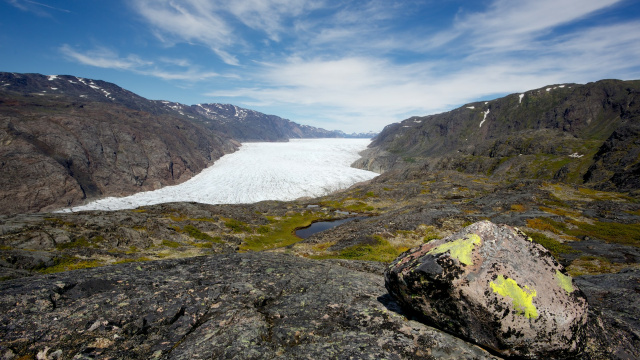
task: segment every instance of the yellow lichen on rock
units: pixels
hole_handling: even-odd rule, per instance
[[[525,317],[530,318],[538,318],[538,313],[536,308],[533,304],[533,297],[537,296],[536,291],[525,285],[523,290],[513,279],[506,279],[501,275],[499,275],[495,282],[491,281],[490,286],[494,292],[505,297],[512,299],[514,308],[518,314],[524,314]]]
[[[571,276],[562,274],[560,271],[556,270],[555,276],[557,282],[559,286],[569,293],[573,292],[574,288],[572,282],[572,278]]]
[[[473,262],[471,258],[471,253],[475,246],[476,245],[481,243],[481,238],[476,234],[470,234],[463,238],[459,239],[449,242],[443,244],[436,247],[426,254],[438,254],[443,253],[449,251],[451,257],[459,260],[461,264],[468,265],[473,265]]]

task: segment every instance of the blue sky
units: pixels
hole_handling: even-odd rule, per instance
[[[113,82],[144,97],[186,103],[229,103],[284,117],[303,124],[346,131],[380,131],[385,125],[416,115],[426,115],[449,110],[469,102],[490,99],[547,85],[570,82],[584,83],[605,78],[640,79],[640,0],[489,0],[467,1],[445,0],[404,1],[384,0],[83,0],[0,0],[0,71],[74,75]]]

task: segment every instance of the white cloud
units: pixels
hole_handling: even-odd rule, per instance
[[[17,8],[24,11],[31,12],[39,16],[48,17],[52,16],[45,10],[53,10],[61,12],[70,13],[70,11],[62,8],[52,6],[42,3],[34,1],[28,0],[6,0],[8,3]]]
[[[523,1],[495,0],[489,7],[487,11],[460,15],[456,19],[452,31],[460,36],[470,36],[469,41],[463,41],[479,48],[489,48],[502,51],[512,51],[522,48],[527,48],[528,44],[536,37],[547,33],[559,26],[567,24],[583,19],[587,16],[607,8],[622,0],[547,0]]]
[[[129,55],[125,57],[121,57],[115,52],[107,48],[101,47],[84,52],[77,51],[70,46],[66,44],[59,49],[63,54],[70,59],[81,64],[97,67],[129,71],[139,74],[156,77],[166,80],[200,81],[219,76],[219,74],[212,72],[200,71],[199,67],[192,65],[189,61],[182,59],[160,58],[161,62],[182,68],[181,70],[175,71],[161,67],[152,61],[143,60],[136,55]]]
[[[448,110],[480,98],[488,99],[512,92],[520,92],[554,83],[592,81],[607,77],[629,78],[640,74],[640,23],[636,21],[623,22],[603,16],[623,0],[490,0],[483,10],[459,10],[456,16],[430,24],[427,12],[425,21],[410,12],[416,7],[425,9],[424,2],[371,0],[356,1],[264,0],[132,0],[132,7],[163,43],[171,45],[178,43],[209,48],[215,57],[232,66],[218,65],[218,73],[233,72],[236,76],[230,88],[208,92],[215,102],[222,96],[234,104],[273,109],[272,113],[289,116],[292,120],[322,126],[323,121],[345,130],[378,130],[388,123],[413,115],[424,115]],[[195,81],[221,75],[200,70],[201,59],[176,56],[149,61],[132,55],[124,56],[101,48],[86,52],[78,52],[67,46],[61,49],[69,57],[82,64],[119,69],[161,78]]]
[[[287,20],[300,14],[304,11],[314,9],[320,5],[322,1],[300,0],[222,0],[218,1],[200,0],[134,0],[133,7],[155,30],[161,40],[168,41],[183,42],[203,44],[207,46],[226,63],[230,65],[240,65],[237,57],[230,50],[248,46],[246,39],[237,34],[242,29],[237,25],[240,23],[249,28],[263,32],[273,41],[279,41],[282,33],[287,31],[284,24]]]

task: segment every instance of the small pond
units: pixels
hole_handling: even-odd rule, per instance
[[[359,217],[352,217],[343,219],[328,221],[313,222],[310,226],[296,230],[295,235],[303,239],[305,239],[314,234],[319,232],[324,231],[343,224],[358,219],[363,219],[367,216],[361,216]]]

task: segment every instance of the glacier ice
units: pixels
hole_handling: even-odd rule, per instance
[[[267,200],[292,200],[302,197],[317,197],[348,187],[356,183],[374,178],[378,173],[353,168],[349,165],[359,158],[358,152],[364,150],[369,143],[370,139],[295,139],[285,143],[243,143],[241,148],[234,153],[223,156],[212,165],[182,184],[162,188],[157,190],[138,193],[127,197],[108,197],[81,206],[60,210],[64,212],[91,210],[110,210],[133,209],[140,206],[171,202],[195,202],[211,204],[230,204],[251,203]]]

